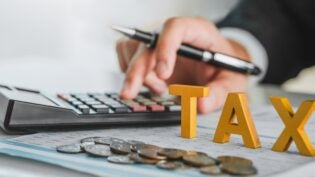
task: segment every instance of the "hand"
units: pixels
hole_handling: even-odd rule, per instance
[[[182,17],[178,18],[172,18],[166,21],[156,46],[154,50],[146,48],[145,45],[134,40],[127,39],[123,39],[118,42],[116,47],[120,65],[122,71],[126,73],[125,81],[120,96],[125,99],[132,99],[137,95],[143,85],[149,88],[151,92],[159,94],[167,90],[167,85],[172,83],[207,86],[210,88],[210,96],[205,98],[199,99],[197,107],[200,113],[205,113],[210,112],[219,108],[224,104],[227,94],[233,91],[245,91],[247,83],[247,76],[242,74],[211,66],[198,62],[177,56],[176,52],[180,45],[184,43],[207,50],[223,53],[242,58],[249,58],[244,48],[239,44],[233,41],[228,40],[221,36],[218,30],[214,24],[200,17]]]

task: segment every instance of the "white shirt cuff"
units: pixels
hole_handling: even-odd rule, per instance
[[[268,58],[267,53],[265,49],[261,43],[250,33],[249,32],[242,29],[230,27],[223,27],[225,28],[220,28],[220,31],[223,36],[227,38],[237,42],[241,44],[245,47],[251,58],[253,63],[259,67],[261,68],[262,72],[259,76],[251,76],[250,79],[249,83],[251,84],[255,84],[262,80],[264,77],[266,73],[268,66]]]

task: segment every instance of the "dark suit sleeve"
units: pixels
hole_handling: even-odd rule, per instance
[[[308,33],[302,19],[303,15],[299,16],[299,14],[304,13],[304,6],[296,10],[294,2],[300,2],[296,0],[288,3],[286,0],[242,0],[228,16],[217,24],[219,28],[226,27],[234,27],[243,29],[251,33],[259,40],[266,50],[268,56],[269,64],[265,78],[261,81],[264,83],[280,84],[288,79],[297,75],[301,69],[310,66],[314,63],[314,51],[311,53],[309,37],[307,37]]]

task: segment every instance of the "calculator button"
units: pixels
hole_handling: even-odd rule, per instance
[[[172,106],[167,106],[167,110],[173,112],[177,111],[181,111],[181,106],[179,105],[170,105]]]
[[[86,101],[88,102],[84,102],[88,105],[98,105],[103,104],[101,102],[97,101]]]
[[[134,106],[129,106],[130,109],[134,112],[143,112],[147,111],[147,107],[143,105],[132,105]]]
[[[105,105],[92,105],[92,108],[98,113],[108,113],[109,111],[109,107]]]
[[[89,93],[87,94],[93,97],[104,96],[105,96],[105,94],[101,93]]]
[[[94,98],[100,99],[104,99],[109,98],[108,96],[104,95],[93,95]]]
[[[123,103],[129,107],[134,106],[138,106],[140,104],[136,102],[131,102],[129,103]]]
[[[80,101],[73,101],[69,103],[72,104],[74,106],[82,105],[83,103]]]
[[[127,109],[129,108],[124,105],[120,104],[112,104],[114,105],[109,105],[111,109],[113,109],[116,113],[127,112],[128,112],[129,109]]]
[[[156,105],[158,103],[150,101],[149,102],[145,102],[141,104],[147,106],[152,105]]]
[[[89,97],[85,98],[78,98],[82,101],[85,102],[90,102],[97,101],[93,98]]]
[[[154,111],[152,112],[156,112],[165,111],[165,107],[164,106],[155,104],[156,105],[150,105],[148,106],[149,110]]]
[[[135,101],[131,100],[121,100],[119,101],[125,104],[130,104],[137,103]]]
[[[153,102],[149,99],[145,98],[140,98],[135,100],[138,102],[141,103],[149,102]]]
[[[106,95],[114,99],[119,99],[119,95],[116,93],[111,93]]]
[[[156,102],[162,102],[166,101],[165,98],[161,97],[153,97],[152,100]]]
[[[77,108],[84,114],[89,114],[90,112],[90,108],[86,105],[78,105]]]
[[[106,101],[102,101],[103,103],[110,106],[111,105],[122,105],[120,103],[114,100],[110,100]]]
[[[83,93],[79,93],[75,94],[71,94],[71,96],[78,98],[82,98],[89,97],[87,94]]]
[[[175,103],[171,101],[166,101],[159,103],[164,106],[168,106],[175,105]]]

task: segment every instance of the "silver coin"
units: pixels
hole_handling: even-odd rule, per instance
[[[112,137],[111,139],[111,143],[128,143],[124,140],[119,138]]]
[[[80,146],[83,151],[85,147],[89,145],[93,145],[96,143],[92,142],[83,142],[85,143],[81,143]]]
[[[174,170],[180,168],[184,165],[182,162],[178,161],[160,161],[155,165],[159,168],[169,170]]]
[[[146,144],[144,142],[136,140],[127,140],[126,142],[130,144],[130,145],[141,144]]]
[[[130,144],[126,142],[114,142],[116,141],[112,142],[110,146],[110,150],[114,153],[121,154],[129,154],[131,152],[130,148]]]
[[[69,144],[67,145],[62,145],[57,147],[56,149],[58,152],[67,153],[79,153],[84,151],[82,150],[80,145],[82,144]]]
[[[111,155],[112,155],[112,154],[109,147],[105,145],[96,144],[94,145],[89,145],[85,146],[85,152],[91,155],[103,157],[107,157]]]
[[[200,172],[205,174],[216,175],[221,175],[224,173],[222,172],[220,167],[215,165],[211,165],[213,166],[205,166],[200,168]]]
[[[90,142],[95,142],[96,139],[101,138],[103,137],[99,137],[95,136],[96,137],[87,137],[80,140],[81,143]]]
[[[107,159],[108,161],[112,163],[123,164],[131,164],[135,162],[133,161],[128,157],[130,156],[115,155],[113,156],[109,156]]]
[[[97,144],[110,145],[112,142],[112,138],[110,137],[105,137],[103,138],[99,138],[95,140],[96,145]]]

